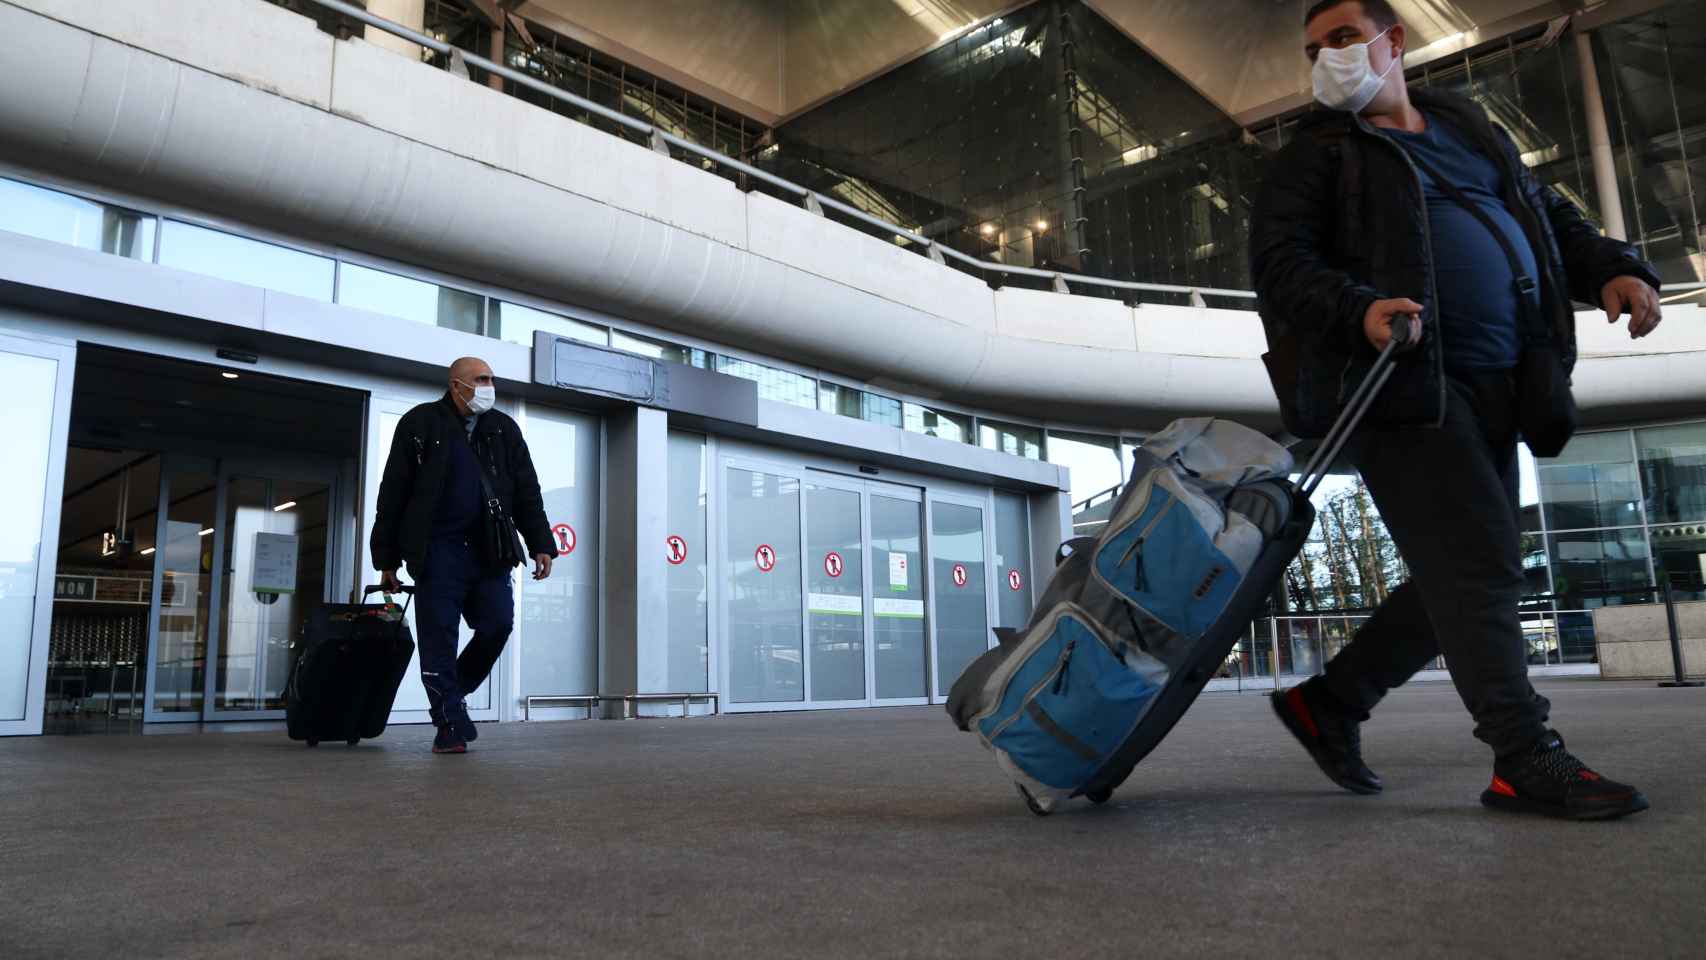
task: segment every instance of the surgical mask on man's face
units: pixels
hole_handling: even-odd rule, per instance
[[[1388,32],[1384,30],[1369,42],[1349,45],[1341,48],[1323,48],[1319,50],[1312,71],[1313,92],[1316,100],[1330,109],[1359,114],[1375,99],[1392,69],[1402,60],[1395,56],[1385,72],[1376,75],[1372,68],[1369,54],[1370,46]]]
[[[490,385],[482,386],[474,386],[461,381],[457,381],[473,390],[472,396],[465,401],[468,408],[472,414],[478,415],[491,410],[495,403],[495,387]]]

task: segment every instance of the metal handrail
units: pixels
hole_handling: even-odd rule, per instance
[[[850,205],[729,156],[683,138],[428,35],[374,15],[343,0],[307,0],[315,4],[448,57],[455,58],[560,101],[602,117],[646,136],[655,148],[665,144],[773,186],[915,244],[934,257],[950,258],[983,271],[1053,281],[1055,292],[1068,293],[1070,284],[1130,291],[1218,297],[1250,300],[1259,297],[1254,291],[1210,287],[1129,281],[1069,272],[1008,265],[970,255]],[[1706,290],[1706,282],[1663,285],[1662,293]]]

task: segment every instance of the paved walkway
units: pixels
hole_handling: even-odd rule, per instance
[[[1425,684],[1395,693],[1366,731],[1368,759],[1389,784],[1384,797],[1360,798],[1333,789],[1279,729],[1259,695],[1208,694],[1105,809],[1078,802],[1050,819],[1033,819],[983,751],[934,708],[660,721],[488,725],[468,757],[432,757],[427,728],[397,728],[375,743],[308,750],[275,732],[0,740],[0,957],[96,956],[781,957],[1534,956],[1702,956],[1706,938],[1706,692],[1581,680],[1543,683],[1570,746],[1609,774],[1643,786],[1654,809],[1620,823],[1566,824],[1493,814],[1476,804],[1489,764],[1449,686]]]

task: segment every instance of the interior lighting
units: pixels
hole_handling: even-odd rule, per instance
[[[227,380],[235,380],[239,378],[239,374],[231,371],[221,371],[221,377]]]
[[[294,508],[298,503],[292,499],[283,503],[276,505],[273,509],[274,512],[280,512]]]
[[[213,528],[205,528],[199,531],[199,536],[204,537],[211,535],[214,531]]]
[[[994,234],[995,230],[993,224],[986,223],[981,226],[981,233],[985,236],[990,236]]]
[[[156,548],[150,547],[139,551],[140,556],[150,556],[156,552]]]
[[[1046,220],[1038,220],[1035,225],[1037,232],[1041,233],[1047,231],[1049,225]]]

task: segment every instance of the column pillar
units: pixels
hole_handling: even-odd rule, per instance
[[[664,667],[668,600],[665,555],[667,536],[668,421],[666,412],[648,407],[628,407],[606,415],[604,566],[600,580],[604,628],[600,647],[599,694],[610,699],[601,704],[605,719],[624,716],[622,697],[655,690],[654,675]]]
[[[1578,59],[1591,158],[1600,208],[1600,218],[1606,235],[1619,240],[1628,240],[1616,171],[1590,33],[1580,29],[1579,14],[1573,30]]]
[[[506,23],[501,17],[492,27],[490,47],[488,58],[493,62],[506,67]],[[503,89],[503,78],[495,73],[488,73],[488,87],[501,92]]]
[[[367,0],[366,8],[369,13],[420,32],[424,32],[425,0]],[[423,50],[420,46],[373,27],[368,27],[365,32],[365,39],[372,44],[391,50],[412,60],[419,61],[423,59]]]

